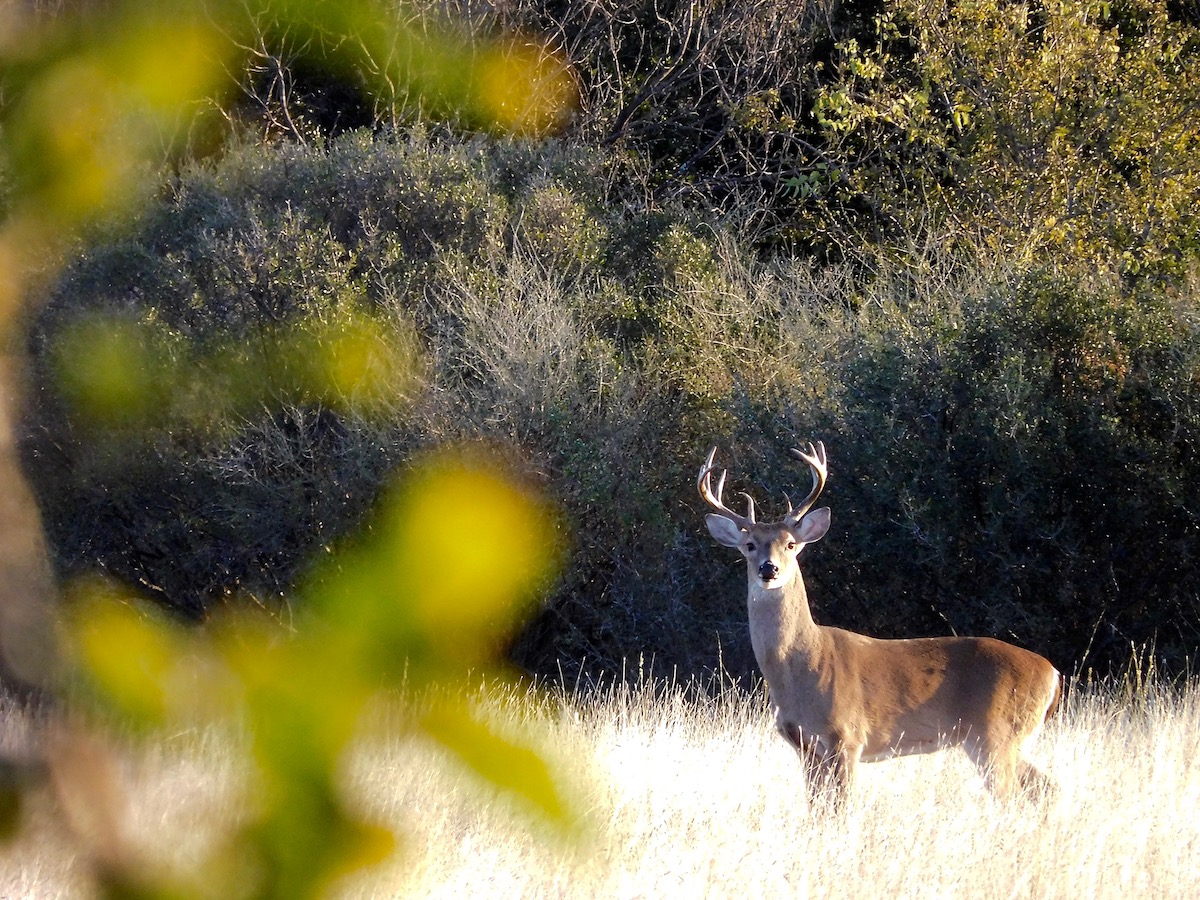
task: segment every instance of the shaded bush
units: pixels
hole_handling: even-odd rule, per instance
[[[842,434],[840,460],[858,474],[849,502],[856,534],[839,563],[854,575],[828,589],[846,598],[863,628],[893,634],[907,633],[918,620],[922,631],[952,630],[1007,635],[1043,648],[1062,661],[1110,664],[1135,646],[1154,641],[1175,666],[1183,666],[1195,642],[1200,613],[1189,570],[1197,526],[1190,468],[1197,423],[1193,385],[1197,336],[1192,322],[1158,298],[1125,296],[1114,283],[1037,272],[980,284],[938,323],[924,323],[932,304],[922,303],[885,331],[886,337],[844,368],[846,404],[833,427]]]
[[[63,571],[99,567],[143,587],[189,617],[235,597],[280,609],[307,561],[356,525],[390,474],[422,447],[484,442],[516,477],[542,485],[560,506],[570,557],[558,586],[513,649],[518,660],[541,672],[617,671],[640,655],[654,668],[754,670],[744,623],[743,569],[704,535],[694,473],[709,445],[719,443],[735,480],[770,506],[800,478],[785,448],[812,437],[830,448],[833,531],[808,553],[809,579],[820,619],[893,636],[972,631],[1007,636],[1052,654],[1059,666],[1121,663],[1132,644],[1156,639],[1163,660],[1180,664],[1194,643],[1199,618],[1191,580],[1196,348],[1192,282],[1167,293],[1068,270],[989,267],[962,249],[912,248],[904,265],[863,256],[857,264],[817,269],[800,259],[753,260],[733,237],[693,224],[684,210],[614,211],[603,155],[575,147],[488,140],[465,146],[415,130],[388,139],[349,134],[322,150],[287,145],[244,149],[186,172],[135,229],[83,255],[52,289],[32,335],[41,388],[26,452]],[[190,373],[130,418],[89,419],[54,362],[75,326],[98,315],[123,322],[169,371]],[[337,322],[368,322],[371,339],[415,362],[367,394],[305,374],[337,335]],[[280,376],[250,407],[221,385],[230,373],[263,370]]]

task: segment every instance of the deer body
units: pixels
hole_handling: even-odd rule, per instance
[[[883,640],[814,622],[797,558],[805,545],[823,537],[831,523],[828,507],[807,513],[825,481],[824,447],[806,454],[793,451],[814,469],[814,487],[804,504],[780,523],[758,524],[750,498],[748,517],[733,513],[720,501],[724,472],[714,495],[709,480],[713,469],[711,452],[698,480],[701,494],[717,512],[706,517],[710,532],[719,543],[739,549],[746,558],[748,575],[748,613],[753,650],[775,705],[777,730],[798,750],[812,774],[827,780],[840,796],[850,787],[857,764],[961,745],[982,771],[990,787],[999,794],[1048,783],[1043,775],[1021,756],[1059,700],[1060,674],[1040,655],[991,638],[959,637]]]

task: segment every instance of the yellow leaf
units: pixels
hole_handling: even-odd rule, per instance
[[[578,105],[578,93],[572,72],[566,62],[548,48],[535,41],[515,40],[496,44],[483,55],[476,72],[479,97],[484,113],[502,129],[526,135],[540,135],[559,130],[566,124]]]
[[[568,811],[543,759],[530,748],[509,741],[493,733],[487,725],[474,719],[463,704],[442,703],[422,718],[421,727],[431,737],[453,753],[494,787],[522,798],[543,815],[560,822],[567,818]]]
[[[94,592],[75,613],[71,624],[73,640],[78,652],[78,660],[93,683],[117,708],[140,724],[161,724],[178,705],[172,695],[177,667],[184,652],[182,637],[171,627],[140,612],[131,605],[111,595],[111,585],[101,588],[89,586],[86,590]]]

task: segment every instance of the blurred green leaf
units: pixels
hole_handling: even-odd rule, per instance
[[[184,670],[188,656],[189,636],[161,616],[142,609],[113,582],[89,580],[72,586],[73,601],[66,642],[94,690],[133,724],[141,728],[162,726],[185,705],[182,698],[192,687]]]
[[[494,787],[522,798],[537,811],[552,820],[566,822],[568,810],[544,760],[530,748],[507,740],[496,734],[484,723],[473,717],[466,705],[449,701],[438,704],[421,718],[421,727],[428,735],[453,753]]]
[[[494,662],[501,647],[553,573],[559,552],[547,507],[479,461],[434,459],[415,466],[392,493],[385,497],[367,533],[323,562],[306,588],[307,604],[327,618],[334,615],[354,623],[363,653],[386,669],[400,665],[407,675],[419,680],[461,672]]]
[[[61,389],[72,408],[84,418],[98,424],[115,425],[144,424],[147,417],[160,411],[172,393],[172,386],[179,374],[161,347],[156,347],[152,331],[145,326],[108,317],[96,317],[76,322],[59,338],[55,350],[55,360]]]

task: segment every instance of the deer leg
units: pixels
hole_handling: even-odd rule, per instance
[[[986,736],[973,736],[962,744],[966,752],[979,771],[988,789],[993,795],[1001,798],[1006,797],[1011,793],[1015,772],[1013,754],[1002,746],[998,746],[995,740]]]
[[[841,808],[848,797],[857,764],[861,755],[861,748],[852,748],[840,741],[829,742],[821,738],[802,735],[797,729],[788,735],[789,741],[795,746],[803,764],[810,793],[813,799],[824,797],[830,799],[837,808]]]
[[[1052,797],[1057,791],[1057,783],[1029,761],[1023,758],[1017,758],[1017,778],[1021,789],[1026,796],[1037,797]]]
[[[1017,728],[999,728],[987,733],[970,736],[962,745],[981,773],[989,790],[998,798],[1006,799],[1018,793],[1028,797],[1036,798],[1053,793],[1056,787],[1055,782],[1024,757],[1024,748],[1031,741],[1031,734],[1021,735]]]
[[[830,754],[827,766],[830,788],[839,806],[843,805],[848,796],[854,781],[855,774],[862,752],[861,747],[852,747],[844,742],[837,741],[834,748]]]
[[[990,791],[998,798],[1005,799],[1019,793],[1030,796],[1048,793],[1054,789],[1054,782],[1022,756],[1019,742],[1011,735],[985,737],[966,742],[964,746],[972,760],[979,769]]]
[[[836,737],[824,738],[803,733],[799,726],[777,717],[777,728],[786,741],[795,748],[802,762],[810,795],[813,800],[823,797],[830,798],[838,808],[842,807],[848,795],[861,754],[861,747],[851,747]]]
[[[783,737],[795,750],[801,762],[809,792],[815,798],[821,792],[816,789],[816,785],[825,779],[827,772],[827,757],[818,738],[804,734],[798,725],[782,720],[781,713],[776,722],[777,728]]]

